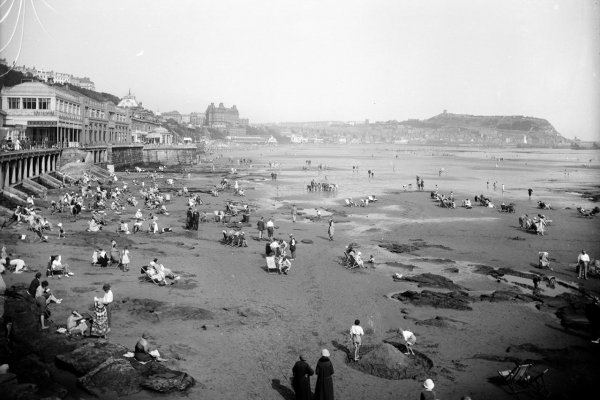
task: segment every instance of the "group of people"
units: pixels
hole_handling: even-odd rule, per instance
[[[272,238],[265,246],[265,257],[274,257],[276,266],[279,273],[287,275],[291,269],[291,261],[294,261],[296,256],[296,249],[297,243],[293,234],[289,234],[289,243],[282,239],[278,239]],[[288,249],[290,253],[288,255]]]

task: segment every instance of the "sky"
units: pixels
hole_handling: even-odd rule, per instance
[[[237,106],[242,118],[249,118],[251,123],[299,121],[373,121],[425,119],[443,112],[483,115],[524,115],[547,119],[565,137],[600,141],[600,4],[598,0],[416,0],[295,0],[0,0],[0,57],[17,64],[91,77],[97,89],[122,97],[130,90],[145,107],[155,111],[204,112],[211,102]]]

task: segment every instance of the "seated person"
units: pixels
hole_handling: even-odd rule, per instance
[[[169,215],[169,213],[168,213],[165,205],[164,204],[160,206],[159,213],[166,215]]]
[[[366,262],[373,264],[374,264],[375,260],[374,261],[374,256],[372,255],[370,255],[370,257],[368,261]]]
[[[135,214],[135,218],[139,220],[143,218],[143,216],[141,210],[142,209],[138,209],[136,213]]]
[[[69,334],[79,334],[85,336],[89,327],[84,317],[76,311],[74,309],[67,319],[67,330]]]
[[[267,242],[265,245],[265,253],[267,257],[273,256],[275,254],[271,246],[271,243]]]
[[[121,221],[120,225],[119,230],[121,233],[130,234],[129,227],[128,228],[128,223],[124,221]]]
[[[97,257],[97,264],[98,264],[102,267],[107,267],[109,262],[110,262],[110,258],[106,251],[100,248]]]
[[[164,277],[172,279],[178,279],[179,277],[174,274],[171,270],[165,267],[157,262],[158,260],[159,259],[155,258],[154,259],[149,265],[154,268],[157,272],[157,273],[162,275]]]
[[[287,256],[282,256],[284,257],[279,257],[277,264],[278,265],[279,273],[282,273],[287,275],[289,271],[291,268],[291,262],[289,257]]]
[[[61,255],[56,255],[58,256],[51,256],[51,263],[50,268],[52,273],[62,271],[64,276],[72,276],[75,274],[69,270],[69,268],[68,264],[62,264],[62,259]]]
[[[137,220],[134,224],[133,229],[134,234],[142,229],[143,221],[144,220]]]
[[[149,336],[148,332],[144,332],[142,336],[138,341],[135,346],[134,351],[134,358],[139,361],[144,362],[153,361],[154,357],[150,354],[148,341],[147,340]]]
[[[97,223],[94,219],[91,219],[88,224],[89,224],[89,226],[87,230],[89,232],[97,232],[101,230],[102,228],[102,226]]]
[[[142,268],[142,273],[144,273],[155,283],[161,286],[167,285],[166,281],[165,276],[158,272],[155,267],[151,266],[145,266],[143,267]]]
[[[41,285],[37,287],[36,291],[35,296],[36,299],[42,297],[43,297],[46,304],[50,304],[52,302],[59,304],[62,302],[62,299],[59,299],[54,296],[49,288],[49,284],[46,280],[41,283]]]
[[[358,252],[355,257],[355,260],[357,264],[358,264],[360,268],[365,268],[364,263],[364,262],[361,257],[362,252]]]

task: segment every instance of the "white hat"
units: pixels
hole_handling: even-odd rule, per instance
[[[62,223],[58,223],[57,225],[58,227],[62,227]]]
[[[323,357],[328,357],[330,356],[330,352],[326,349],[323,349],[321,354],[322,354]]]
[[[426,379],[423,385],[425,389],[429,390],[433,390],[434,386],[434,382],[430,379]]]

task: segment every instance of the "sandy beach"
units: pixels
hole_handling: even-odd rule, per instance
[[[111,283],[114,294],[113,323],[107,340],[132,348],[144,330],[149,332],[151,347],[158,349],[169,367],[190,373],[198,383],[185,396],[192,399],[294,399],[290,383],[291,369],[301,352],[313,368],[323,347],[331,351],[336,399],[417,399],[424,379],[431,378],[439,399],[508,399],[512,397],[491,379],[517,362],[533,362],[533,373],[547,369],[546,383],[554,398],[575,398],[594,389],[599,370],[600,345],[589,342],[600,332],[593,332],[589,324],[566,326],[560,315],[581,315],[592,296],[599,296],[599,275],[578,281],[575,266],[578,254],[584,248],[592,258],[600,258],[600,219],[578,217],[576,207],[592,208],[597,204],[587,199],[600,193],[599,151],[463,149],[362,146],[281,146],[272,148],[231,150],[206,156],[205,163],[191,168],[189,177],[167,172],[157,179],[158,186],[172,195],[168,216],[159,215],[159,227],[172,227],[173,233],[124,235],[115,233],[120,219],[129,220],[131,228],[136,207],[118,215],[107,209],[108,222],[100,233],[85,232],[90,213],[84,210],[76,222],[68,214],[51,214],[45,207],[61,190],[49,190],[48,202],[39,200],[42,215],[55,224],[62,221],[67,237],[59,240],[56,230],[49,233],[49,242],[39,243],[24,223],[0,231],[1,242],[13,258],[22,258],[33,269],[44,271],[49,255],[60,253],[76,275],[63,279],[50,279],[51,291],[64,302],[51,306],[54,324],[64,324],[71,310],[91,311],[94,296],[101,296],[103,283]],[[385,343],[400,344],[399,327],[416,333],[414,374],[409,379],[382,379],[347,358],[351,348],[348,331],[356,318],[365,330],[363,358]],[[296,258],[288,275],[266,274],[264,255],[266,241],[257,241],[256,221],[261,217],[275,221],[275,237],[288,239],[290,233],[299,240]],[[175,193],[185,185],[191,193],[200,193],[203,204],[198,208],[212,216],[214,210],[223,210],[227,201],[246,203],[252,209],[250,224],[202,222],[198,231],[185,231],[187,198]],[[128,272],[90,266],[94,247],[109,248],[113,238],[121,249],[128,245],[132,264]],[[182,277],[176,284],[161,287],[140,280],[140,268],[155,258]],[[435,294],[459,293],[466,308],[451,307],[447,297],[436,308],[395,294],[428,291]],[[519,215],[543,213],[551,222],[544,237],[519,229]],[[373,254],[375,264],[349,270],[342,265],[344,246],[356,242],[365,260]],[[222,229],[236,228],[246,232],[249,247],[236,248],[220,243]],[[235,196],[231,189],[216,197],[207,194],[222,178],[237,179],[246,197]],[[492,198],[493,204],[515,203],[515,214],[481,206],[472,199],[481,193]],[[441,194],[453,192],[458,208],[441,208],[429,194],[437,186]],[[131,180],[151,182],[145,173],[118,173],[118,185],[127,182],[132,193],[139,189]],[[28,286],[33,273],[2,274],[7,286]],[[72,398],[92,398],[73,386],[75,377],[55,370],[56,379],[72,389]],[[534,293],[531,275],[555,276],[559,284],[552,289],[541,283],[541,291]],[[346,207],[343,199],[374,195],[379,199],[366,207]],[[306,192],[311,180],[339,185],[336,192]],[[538,251],[549,251],[551,270],[538,269]],[[437,276],[432,284],[410,281],[425,274]],[[331,217],[335,222],[335,237],[330,241],[326,229]],[[537,200],[552,204],[552,210],[537,210]],[[416,176],[426,181],[424,191],[415,190]],[[298,206],[298,222],[291,222],[291,205]],[[459,207],[467,197],[473,202],[473,209]],[[144,399],[150,396],[146,391],[128,398]],[[393,280],[394,273],[410,279]],[[238,159],[251,159],[251,163],[239,164]],[[44,334],[57,335],[55,327]],[[534,189],[530,200],[526,189]],[[175,179],[172,188],[165,181]]]

